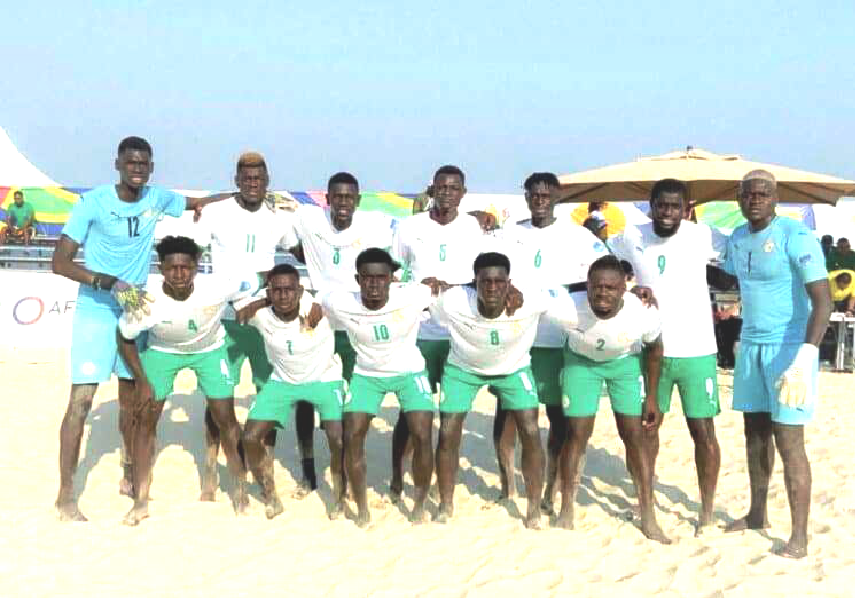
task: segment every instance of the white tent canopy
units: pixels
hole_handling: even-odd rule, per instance
[[[58,184],[32,164],[16,147],[4,129],[0,126],[0,186],[29,187],[40,187],[57,186]]]

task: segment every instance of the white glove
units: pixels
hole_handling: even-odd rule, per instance
[[[811,377],[818,359],[819,350],[817,346],[806,343],[801,345],[792,363],[776,382],[776,387],[779,391],[779,402],[791,408],[798,408],[804,405],[809,395],[809,387],[812,383]]]

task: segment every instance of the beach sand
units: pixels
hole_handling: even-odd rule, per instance
[[[66,350],[0,350],[3,383],[0,446],[0,596],[445,596],[759,596],[852,596],[855,577],[855,466],[851,440],[855,422],[855,378],[850,374],[821,374],[821,405],[815,422],[807,429],[807,449],[814,468],[809,556],[798,563],[771,555],[769,550],[789,537],[790,521],[779,458],[776,464],[768,501],[772,530],[724,535],[718,528],[694,538],[698,496],[692,444],[677,404],[663,424],[656,491],[658,521],[675,543],[666,547],[645,540],[632,517],[633,496],[621,446],[606,400],[602,401],[578,499],[575,531],[523,529],[524,498],[509,510],[489,505],[497,495],[498,479],[490,433],[495,399],[482,393],[466,422],[454,520],[448,525],[412,526],[406,518],[412,505],[411,477],[407,476],[402,509],[382,501],[388,486],[391,434],[398,407],[388,398],[367,440],[369,491],[373,521],[367,530],[358,529],[350,519],[328,520],[325,513],[330,500],[327,451],[322,433],[316,434],[316,459],[324,478],[319,492],[301,501],[290,498],[299,467],[292,423],[278,436],[276,482],[287,511],[272,522],[266,520],[254,485],[250,516],[235,518],[226,493],[231,483],[221,455],[221,490],[216,503],[198,503],[203,444],[203,401],[190,374],[184,373],[161,418],[150,517],[135,529],[119,524],[132,501],[116,492],[120,472],[115,381],[101,386],[89,419],[75,482],[88,523],[61,524],[52,509],[58,482],[58,429],[67,402],[68,374]],[[716,420],[723,459],[716,506],[717,526],[744,514],[749,502],[741,417],[730,410],[731,375],[721,373],[723,414]],[[247,375],[237,392],[238,416],[243,421],[252,399]],[[517,487],[524,491],[518,467]]]

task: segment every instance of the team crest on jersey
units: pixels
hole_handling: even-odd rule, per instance
[[[522,325],[518,322],[513,322],[510,327],[513,334],[520,334],[522,333],[523,329]]]
[[[774,242],[770,239],[763,245],[763,249],[765,253],[770,253],[774,250],[775,246]]]
[[[623,332],[618,335],[617,339],[618,343],[622,345],[626,345],[631,344],[631,339],[628,333],[624,332]]]
[[[397,323],[399,322],[403,322],[405,319],[405,317],[401,310],[395,310],[391,315],[392,321]]]

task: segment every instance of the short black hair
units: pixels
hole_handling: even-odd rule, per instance
[[[678,193],[684,202],[688,200],[688,188],[685,183],[676,179],[667,178],[656,182],[651,189],[649,201],[651,205],[659,198],[662,193]]]
[[[358,271],[363,264],[370,264],[379,263],[388,265],[392,273],[400,269],[400,265],[395,261],[388,252],[382,249],[374,247],[372,247],[362,251],[357,257],[356,262],[356,270]]]
[[[837,244],[844,243],[849,243],[849,239],[845,237],[841,237],[837,239]]]
[[[596,218],[592,217],[587,217],[583,223],[582,226],[590,231],[595,235],[603,228],[607,226],[606,220]]]
[[[298,270],[293,265],[285,263],[274,265],[274,267],[266,274],[266,284],[269,284],[271,279],[275,276],[282,275],[293,275],[299,282],[300,276]]]
[[[601,257],[594,261],[589,268],[587,277],[590,278],[595,272],[609,270],[613,271],[621,276],[621,278],[624,278],[625,272],[619,259],[615,256],[610,254]]]
[[[841,282],[845,284],[848,282],[851,282],[852,278],[851,274],[847,272],[842,272],[835,277],[835,281],[837,281]]]
[[[440,175],[455,175],[460,177],[461,183],[465,185],[465,175],[459,167],[455,165],[443,165],[436,171],[433,178],[434,180]]]
[[[177,254],[186,254],[191,256],[194,261],[198,261],[200,249],[196,242],[191,238],[183,236],[166,236],[155,246],[160,262],[163,262],[168,255]]]
[[[632,265],[629,261],[625,260],[620,260],[621,267],[625,275],[630,277],[634,276],[634,270]]]
[[[480,270],[489,267],[504,267],[509,275],[510,273],[510,259],[504,254],[496,252],[486,252],[478,255],[475,260],[473,266],[474,273],[476,278]]]
[[[537,184],[543,183],[550,187],[559,187],[560,184],[556,175],[550,172],[535,172],[528,176],[524,182],[523,186],[526,191],[529,191]]]
[[[148,141],[143,138],[135,136],[130,136],[125,138],[118,144],[117,155],[120,155],[124,152],[130,150],[144,151],[148,153],[151,158],[153,156],[153,152],[151,146]]]
[[[329,190],[333,185],[338,184],[348,184],[356,186],[359,190],[359,185],[358,181],[355,176],[348,172],[338,172],[330,177],[328,181],[327,189]]]
[[[826,234],[821,236],[821,242],[829,242],[833,243],[834,239],[832,235]]]
[[[19,194],[22,198],[24,195],[22,190],[16,190],[13,194],[13,198],[19,196]]]

